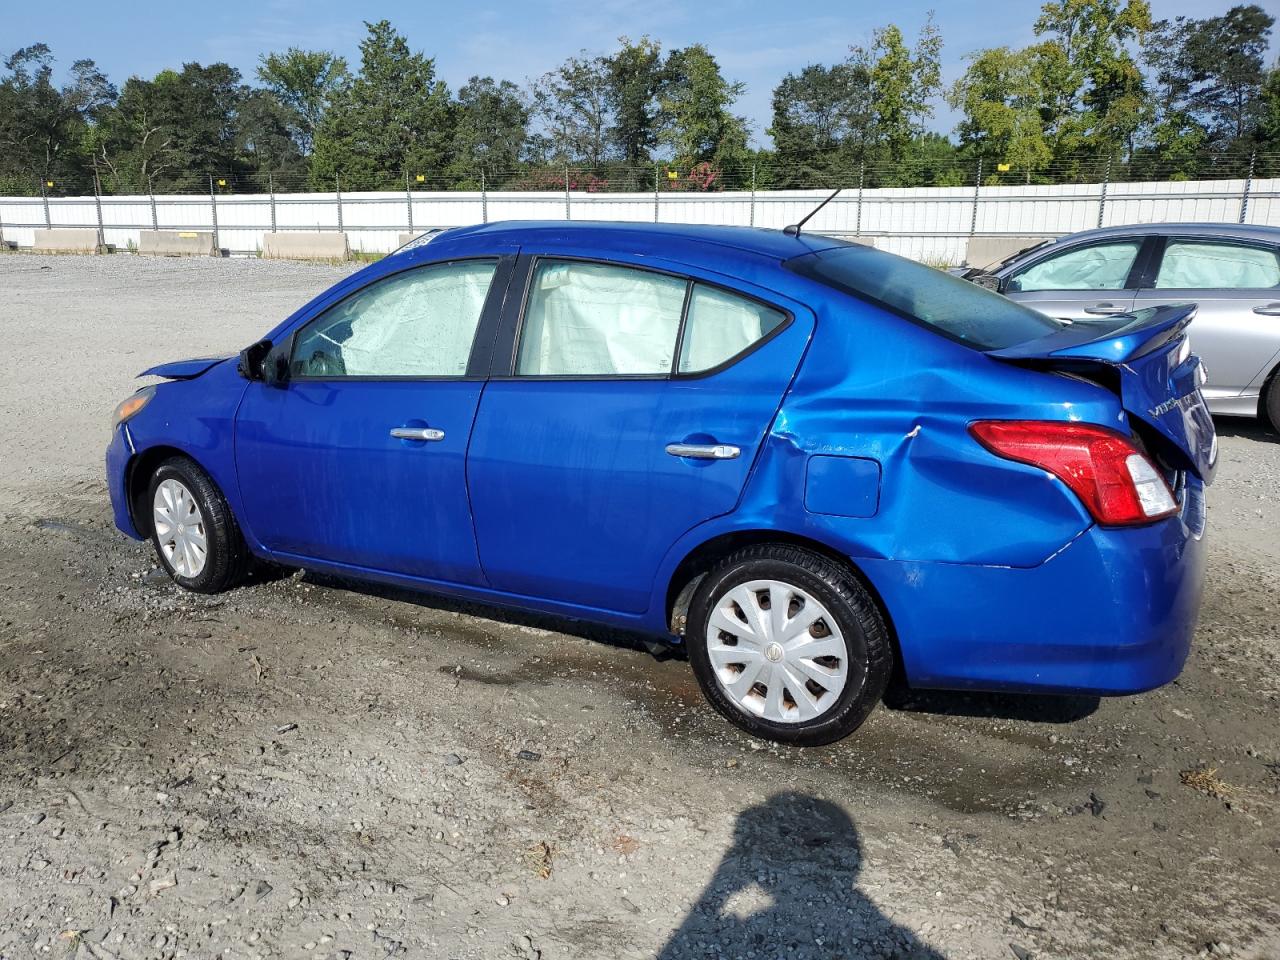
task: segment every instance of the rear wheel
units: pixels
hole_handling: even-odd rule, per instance
[[[249,554],[239,527],[223,495],[205,471],[187,457],[172,457],[161,463],[150,479],[148,502],[151,509],[151,539],[162,565],[178,585],[193,592],[216,593],[237,585],[245,578],[249,567]]]
[[[1280,370],[1277,370],[1272,376],[1263,400],[1264,411],[1270,422],[1271,427],[1275,432],[1280,432]]]
[[[888,685],[893,661],[887,626],[872,596],[851,571],[828,558],[803,548],[785,545],[761,545],[743,549],[726,558],[705,577],[691,603],[686,638],[690,660],[705,696],[724,717],[755,736],[805,747],[831,743],[852,733],[868,716]]]

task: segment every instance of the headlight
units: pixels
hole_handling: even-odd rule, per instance
[[[154,395],[155,391],[154,385],[141,389],[119,404],[114,410],[112,425],[113,429],[120,424],[128,420],[144,408]]]

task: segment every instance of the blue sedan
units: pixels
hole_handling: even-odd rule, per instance
[[[131,537],[151,539],[162,565],[182,588],[211,593],[239,584],[261,563],[304,568],[646,632],[683,644],[706,697],[728,719],[757,736],[804,746],[831,742],[852,732],[876,705],[895,671],[914,687],[1117,694],[1147,690],[1176,678],[1188,653],[1201,599],[1205,486],[1213,477],[1217,440],[1199,389],[1204,375],[1185,335],[1194,307],[1159,307],[1085,326],[1061,323],[959,279],[869,247],[801,233],[719,227],[531,222],[457,228],[416,243],[336,284],[234,358],[179,361],[146,371],[163,379],[120,404],[106,466],[117,526]]]

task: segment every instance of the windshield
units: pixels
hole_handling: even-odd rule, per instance
[[[1061,323],[974,284],[925,265],[866,246],[852,245],[832,248],[786,261],[784,266],[798,274],[865,301],[869,301],[979,350],[1003,349],[1060,331]]]

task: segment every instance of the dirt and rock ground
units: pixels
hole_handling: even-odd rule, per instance
[[[740,736],[702,704],[687,663],[615,635],[296,574],[210,598],[181,594],[157,569],[152,553],[113,530],[100,465],[111,407],[129,392],[132,374],[155,361],[238,349],[343,274],[343,269],[251,261],[176,261],[126,257],[49,258],[0,256],[0,411],[7,434],[0,448],[0,959],[89,958],[785,958],[1276,958],[1280,949],[1280,442],[1248,421],[1220,422],[1223,467],[1210,499],[1211,560],[1199,639],[1181,680],[1149,695],[1103,701],[913,694],[877,711],[857,735],[831,748],[797,752]]]

